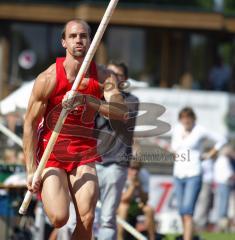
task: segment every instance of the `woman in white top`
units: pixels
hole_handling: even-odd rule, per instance
[[[193,232],[193,222],[192,218],[194,211],[195,206],[201,187],[202,181],[202,177],[201,160],[206,159],[213,158],[224,144],[226,143],[226,140],[217,136],[217,135],[208,131],[204,128],[196,123],[196,116],[193,110],[188,107],[186,107],[180,111],[179,116],[179,120],[180,124],[175,127],[172,138],[172,149],[175,153],[174,166],[175,188],[176,195],[180,214],[181,215],[184,228],[184,240],[191,240]],[[214,147],[207,153],[203,153],[203,149],[204,141],[208,139],[213,140],[215,143]]]

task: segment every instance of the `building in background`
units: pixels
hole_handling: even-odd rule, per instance
[[[110,59],[123,59],[130,67],[130,75],[139,80],[149,82],[152,86],[189,88],[196,89],[210,89],[209,72],[212,67],[217,56],[221,56],[226,64],[230,65],[233,74],[235,43],[234,39],[235,27],[235,3],[231,0],[147,0],[143,1],[121,0],[113,16],[96,56],[98,62],[105,63]],[[64,54],[59,39],[62,26],[66,20],[76,17],[82,18],[90,23],[94,34],[97,28],[108,2],[104,0],[87,1],[77,0],[40,0],[36,1],[30,0],[2,0],[0,4],[0,99],[8,93],[9,89],[19,85],[23,81],[31,80],[49,64],[55,61],[55,57]],[[234,91],[234,85],[231,80],[227,90]]]

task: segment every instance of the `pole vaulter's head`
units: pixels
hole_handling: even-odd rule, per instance
[[[62,46],[66,49],[67,54],[69,54],[77,58],[78,57],[85,57],[86,53],[87,52],[90,45],[91,39],[91,29],[87,22],[83,21],[82,19],[76,18],[70,20],[66,22],[62,30],[61,37]]]

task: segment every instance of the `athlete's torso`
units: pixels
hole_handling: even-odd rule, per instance
[[[94,154],[86,154],[92,149],[96,149],[96,145],[97,143],[95,139],[91,137],[94,124],[95,112],[86,108],[86,104],[79,105],[69,112],[55,146],[49,160],[58,161],[68,161],[74,160],[79,162],[84,161],[91,160]],[[65,70],[63,65],[65,58],[57,58],[56,63],[56,85],[49,99],[42,123],[39,125],[38,132],[38,158],[40,158],[49,140],[62,108],[61,103],[65,93],[71,90],[72,84],[67,79]],[[100,90],[97,72],[96,65],[93,61],[90,66],[90,71],[89,78],[87,81],[87,86],[83,89],[77,91],[81,94],[100,99]]]

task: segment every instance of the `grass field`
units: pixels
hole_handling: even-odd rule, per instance
[[[199,235],[201,236],[203,240],[235,240],[235,233],[203,233]],[[175,240],[175,235],[168,235],[166,239],[167,240]]]

